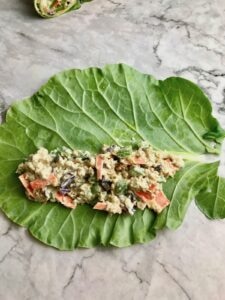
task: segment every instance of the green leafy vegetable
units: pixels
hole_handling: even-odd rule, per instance
[[[36,93],[30,98],[15,103],[8,111],[5,124],[0,126],[0,209],[13,221],[28,228],[32,235],[41,241],[56,248],[68,250],[78,247],[92,247],[98,245],[111,245],[122,247],[149,241],[155,237],[156,231],[164,227],[177,228],[182,222],[191,200],[194,196],[197,205],[208,218],[225,218],[225,179],[217,176],[218,162],[208,164],[196,161],[200,154],[220,153],[221,143],[225,133],[211,113],[212,109],[209,100],[196,85],[187,80],[174,77],[159,81],[148,75],[143,74],[125,65],[107,65],[104,69],[93,68],[82,70],[69,70],[56,75]],[[133,215],[110,215],[104,212],[95,210],[85,205],[73,210],[67,209],[56,203],[41,204],[27,200],[22,187],[15,173],[17,167],[27,156],[43,146],[51,150],[64,146],[97,153],[104,144],[117,144],[123,146],[131,145],[134,139],[137,143],[142,140],[149,141],[155,148],[175,152],[193,159],[186,162],[185,167],[163,185],[164,192],[171,201],[171,205],[158,216],[150,210],[138,211]]]
[[[132,148],[131,146],[129,147],[125,147],[120,149],[117,153],[118,157],[123,158],[130,156],[132,152]]]
[[[129,171],[129,175],[132,176],[136,176],[143,175],[145,171],[144,169],[138,166],[132,166]]]
[[[34,0],[34,4],[35,8],[39,15],[45,18],[51,18],[56,17],[68,12],[79,9],[84,2],[89,2],[92,0]]]
[[[117,195],[124,194],[125,194],[128,188],[127,184],[125,180],[119,180],[116,184],[115,188],[115,192]]]

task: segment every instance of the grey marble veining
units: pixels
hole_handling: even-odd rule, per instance
[[[82,68],[89,66],[101,66],[107,63],[125,62],[160,79],[175,75],[188,78],[199,84],[213,101],[214,113],[225,127],[225,0],[162,0],[158,1],[148,0],[96,0],[83,6],[82,10],[51,20],[44,20],[37,17],[33,11],[31,0],[0,0],[0,112],[8,107],[13,101],[30,95],[53,74],[61,70],[75,67]],[[191,205],[182,227],[176,231],[165,231],[159,234],[156,240],[146,245],[138,245],[124,249],[105,249],[77,250],[73,252],[60,252],[39,243],[29,236],[25,230],[9,222],[4,215],[0,212],[0,300],[13,300],[46,299],[50,300],[67,299],[92,300],[131,299],[184,300],[188,299],[221,300],[225,299],[224,287],[225,281],[225,261],[224,257],[225,241],[225,223],[221,221],[210,222],[199,212],[195,206]]]

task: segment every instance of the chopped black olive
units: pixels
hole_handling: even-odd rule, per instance
[[[99,180],[99,183],[102,188],[106,191],[108,192],[112,190],[111,189],[112,182],[108,180],[102,179],[103,180]]]
[[[90,174],[86,174],[84,177],[84,178],[87,182],[90,178],[92,176]]]
[[[104,152],[113,152],[115,149],[116,145],[111,145],[111,146],[105,149]]]
[[[162,166],[160,165],[156,165],[158,166],[154,167],[154,171],[155,169],[158,173],[159,172],[162,170]]]
[[[126,196],[130,198],[131,202],[134,202],[136,200],[136,196],[135,195],[132,191],[128,191],[126,195]]]
[[[97,175],[97,171],[96,167],[93,168],[94,174],[95,178]]]
[[[120,162],[120,158],[116,155],[112,154],[113,161],[114,159],[115,161]]]
[[[59,161],[59,155],[57,155],[53,158],[53,162],[56,163]]]
[[[89,160],[90,160],[90,157],[84,157],[83,156],[82,161]]]

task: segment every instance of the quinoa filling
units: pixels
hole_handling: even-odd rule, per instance
[[[30,155],[27,160],[19,165],[17,171],[20,180],[25,188],[27,197],[31,200],[41,202],[59,202],[65,206],[74,209],[80,204],[90,204],[94,209],[106,211],[113,214],[127,212],[132,215],[136,209],[144,210],[146,207],[159,213],[170,203],[162,189],[162,183],[166,181],[168,177],[173,177],[178,170],[183,167],[184,163],[181,157],[162,151],[157,151],[144,141],[141,145],[134,145],[127,147],[120,147],[116,145],[107,146],[103,146],[101,153],[94,155],[87,151],[73,150],[65,147],[51,151],[41,147],[35,154]]]

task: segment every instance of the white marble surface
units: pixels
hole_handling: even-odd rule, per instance
[[[213,100],[214,111],[225,127],[225,0],[213,0],[97,0],[84,6],[80,11],[52,20],[43,20],[35,16],[32,7],[32,0],[0,0],[0,99],[4,101],[1,110],[7,107],[13,100],[22,98],[31,94],[52,74],[66,68],[102,65],[108,63],[125,62],[159,78],[164,78],[171,75],[181,75],[198,83]],[[77,250],[73,252],[60,252],[36,242],[24,229],[12,224],[0,212],[0,300],[7,300],[46,300],[70,299],[89,300],[134,299],[181,300],[185,299],[225,300],[225,237],[225,222],[221,221],[210,222],[192,205],[189,210],[182,227],[176,231],[163,231],[153,243],[122,249],[105,249]]]

